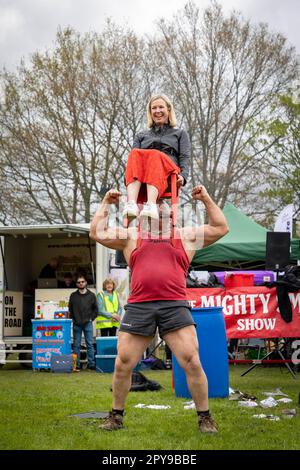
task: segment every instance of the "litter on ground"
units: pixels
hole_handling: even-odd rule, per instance
[[[296,409],[283,409],[282,411],[281,409],[282,416],[283,414],[283,418],[289,419],[295,417],[297,413]]]
[[[238,402],[239,406],[245,407],[248,408],[253,408],[258,406],[258,404],[254,401],[249,400],[247,401],[240,401]]]
[[[168,409],[172,407],[168,405],[154,405],[156,404],[152,405],[139,404],[135,405],[135,408],[140,408],[157,409]]]
[[[190,404],[184,406],[184,409],[195,409],[195,403],[194,402]]]
[[[262,392],[263,396],[264,395],[273,397],[271,396],[282,396],[287,397],[289,396],[284,393],[278,388],[270,392]]]
[[[276,400],[272,397],[271,396],[266,399],[259,402],[260,406],[262,406],[264,408],[270,408],[278,406],[278,404]]]
[[[253,415],[253,418],[264,419],[266,419],[274,421],[278,421],[281,419],[277,416],[273,415],[257,414],[259,415]]]
[[[236,401],[240,400],[243,401],[247,401],[251,400],[254,401],[258,398],[254,396],[246,393],[244,393],[238,390],[233,391],[233,392],[229,394],[229,400],[232,401]]]
[[[286,404],[287,403],[291,403],[293,400],[289,398],[280,398],[282,399],[278,399],[277,402],[278,403],[282,403]]]

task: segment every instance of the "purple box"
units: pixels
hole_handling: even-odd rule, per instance
[[[252,271],[246,270],[248,271],[231,271],[225,272],[227,271],[219,272],[213,272],[217,278],[218,282],[223,285],[224,285],[224,279],[226,274],[244,274],[242,273],[249,274],[254,274],[254,285],[260,285],[264,283],[265,282],[272,282],[276,280],[275,277],[275,273],[272,271],[264,271],[266,270],[258,271]]]

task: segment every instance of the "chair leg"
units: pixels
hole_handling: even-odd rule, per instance
[[[177,206],[178,202],[177,183],[177,173],[176,175],[175,173],[171,175],[171,194],[172,214],[172,225],[175,226],[176,226],[177,222],[177,211],[178,207]]]

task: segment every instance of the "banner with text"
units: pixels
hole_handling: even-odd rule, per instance
[[[211,307],[222,306],[226,325],[227,338],[258,338],[291,337],[300,337],[300,291],[289,294],[293,312],[293,322],[287,323],[283,320],[279,311],[276,292],[276,288],[258,287],[239,287],[231,289],[213,288],[187,288],[187,297],[189,302],[192,307]]]

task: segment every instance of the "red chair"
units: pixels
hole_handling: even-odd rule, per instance
[[[170,175],[169,179],[168,186],[165,192],[161,197],[162,198],[171,199],[172,211],[172,226],[175,227],[177,223],[177,214],[179,198],[179,189],[177,186],[177,178],[178,174],[179,173],[175,172]]]

